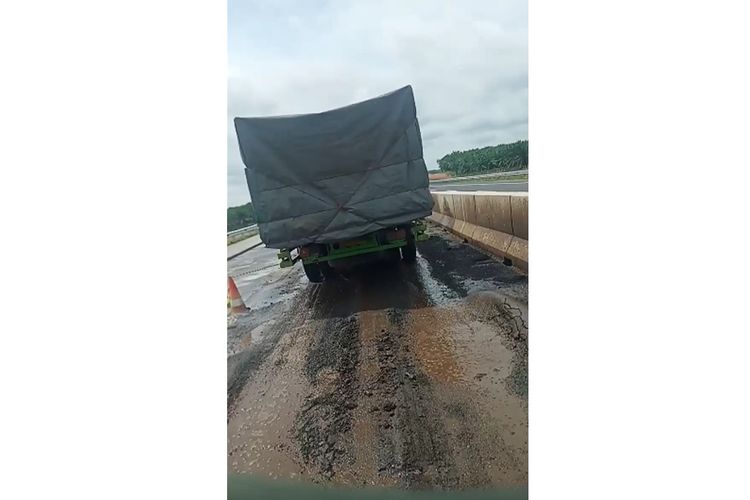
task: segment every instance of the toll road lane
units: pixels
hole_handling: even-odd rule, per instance
[[[319,285],[308,283],[299,265],[281,270],[275,263],[275,250],[259,247],[227,262],[249,311],[228,329],[228,471],[274,478],[293,478],[340,485],[435,489],[520,486],[527,483],[527,279],[524,274],[471,247],[439,228],[430,226],[431,239],[420,243],[417,262],[410,266],[394,258],[348,270]]]
[[[430,191],[499,191],[503,192],[507,191],[516,192],[528,192],[528,182],[493,182],[491,183],[457,183],[451,184],[447,183],[433,184],[430,185]]]

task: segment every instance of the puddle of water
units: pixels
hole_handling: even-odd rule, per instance
[[[479,280],[474,280],[470,278],[463,278],[462,283],[466,289],[468,294],[470,294],[485,291],[494,291],[498,288],[497,284],[489,281]]]
[[[243,276],[235,280],[236,284],[246,306],[252,311],[282,304],[287,305],[303,285],[300,280],[299,274],[286,269],[271,269],[267,271],[260,271],[261,275],[255,275]],[[266,275],[275,275],[275,278],[261,282],[257,280]]]
[[[290,437],[293,430],[296,413],[309,387],[298,365],[309,346],[309,342],[298,336],[294,342],[289,341],[289,349],[285,356],[286,362],[277,366],[276,359],[269,359],[261,372],[257,373],[244,389],[235,406],[236,410],[230,417],[227,428],[228,436],[228,470],[234,473],[251,473],[274,478],[297,478],[303,473],[303,469],[295,460],[294,444]],[[261,325],[254,330],[259,330],[266,325]],[[275,356],[280,356],[278,351]]]
[[[277,321],[274,319],[267,319],[259,324],[259,320],[251,314],[242,314],[234,317],[232,326],[228,324],[227,333],[227,355],[230,357],[242,352],[254,348],[267,339]]]
[[[471,301],[467,304],[455,304],[447,307],[427,308],[411,312],[408,322],[409,334],[414,347],[415,360],[426,375],[439,384],[434,388],[442,394],[456,390],[467,391],[473,394],[473,405],[482,411],[487,424],[497,432],[505,447],[514,450],[512,454],[525,457],[527,448],[527,402],[509,390],[507,382],[518,359],[517,354],[506,345],[498,334],[497,325],[476,320],[471,316],[471,308],[476,305]]]
[[[495,282],[483,280],[476,280],[469,278],[464,278],[461,283],[467,291],[468,298],[474,295],[493,294],[499,297],[518,302],[525,302],[528,289],[526,283],[515,283],[504,286],[500,286]]]
[[[255,281],[270,275],[278,269],[272,268],[263,270],[257,271],[255,273],[248,275],[242,277],[242,281],[246,283],[249,282]]]
[[[525,460],[527,455],[528,423],[528,405],[526,400],[510,391],[508,381],[514,368],[514,364],[519,362],[517,354],[506,345],[498,334],[498,328],[495,324],[469,319],[470,313],[466,310],[475,304],[471,300],[468,305],[456,311],[457,319],[455,326],[452,330],[458,355],[463,361],[466,377],[482,396],[480,407],[498,423],[498,431],[504,445],[516,451],[513,453]]]
[[[433,277],[429,262],[417,251],[417,272],[419,280],[430,301],[435,305],[446,305],[459,299],[459,295]]]
[[[477,321],[470,321],[456,326],[453,330],[458,342],[466,353],[467,362],[465,366],[468,378],[475,381],[480,387],[494,391],[493,384],[504,381],[511,373],[515,353],[503,344],[497,334],[497,327]]]
[[[511,375],[517,354],[501,341],[496,323],[477,321],[471,314],[471,305],[461,301],[445,307],[426,308],[410,312],[406,325],[413,348],[414,358],[420,369],[431,378],[433,395],[439,402],[441,415],[454,442],[469,446],[473,436],[484,444],[473,443],[479,447],[472,451],[454,451],[455,466],[470,476],[480,470],[488,475],[492,484],[505,484],[525,480],[527,467],[527,405],[525,400],[509,392],[506,381]],[[496,458],[483,463],[481,456]]]
[[[254,328],[250,333],[245,335],[240,341],[237,345],[236,349],[239,351],[247,349],[252,346],[257,344],[265,339],[270,329],[270,323],[264,323]]]
[[[253,404],[241,408],[228,424],[229,448],[228,464],[230,472],[239,473],[251,473],[267,475],[275,479],[280,477],[293,478],[302,471],[291,457],[289,450],[292,445],[285,442],[295,416],[282,402],[296,399],[300,393],[297,388],[283,382],[268,390],[263,396],[257,397]]]
[[[446,383],[455,383],[464,380],[464,371],[461,366],[466,360],[459,360],[456,356],[454,345],[450,332],[452,324],[455,320],[447,310],[439,308],[425,308],[412,312],[408,318],[407,329],[414,347],[414,356],[422,371],[435,381]]]

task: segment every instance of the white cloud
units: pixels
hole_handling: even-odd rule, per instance
[[[436,168],[436,160],[453,150],[477,147],[527,138],[527,1],[410,1],[250,2],[229,1],[229,19],[228,187],[230,205],[245,203],[249,198],[231,119],[236,116],[256,116],[315,112],[345,105],[385,93],[407,84],[413,85],[428,168]]]

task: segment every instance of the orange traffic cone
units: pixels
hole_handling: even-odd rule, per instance
[[[230,313],[237,314],[244,313],[248,311],[248,309],[244,303],[241,297],[234,281],[232,277],[228,277],[228,308]]]

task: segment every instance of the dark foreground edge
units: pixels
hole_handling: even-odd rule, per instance
[[[260,479],[254,476],[229,474],[228,479],[228,500],[243,500],[259,498],[271,500],[282,499],[319,500],[361,500],[381,499],[390,500],[424,500],[428,499],[447,500],[490,500],[519,500],[528,498],[528,487],[500,489],[449,491],[412,491],[389,489],[365,488],[329,488],[307,483]]]

